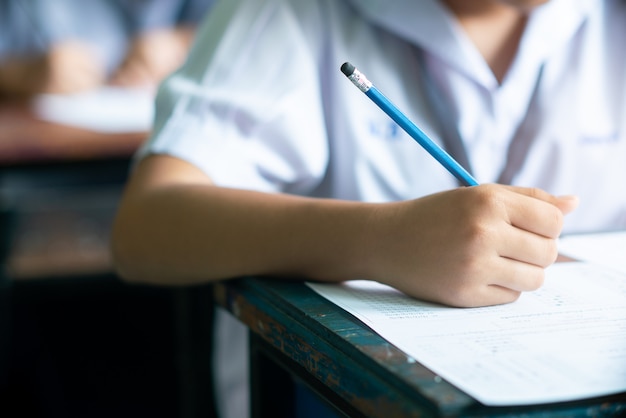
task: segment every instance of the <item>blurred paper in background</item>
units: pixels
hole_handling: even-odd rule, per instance
[[[33,109],[38,118],[55,123],[73,126],[92,131],[110,133],[146,132],[150,130],[154,113],[154,92],[149,90],[131,89],[107,86],[88,92],[70,95],[52,94],[42,94],[33,100]]]

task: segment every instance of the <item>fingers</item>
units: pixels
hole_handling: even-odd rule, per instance
[[[540,189],[532,188],[509,187],[509,190],[514,192],[510,197],[507,208],[511,224],[522,229],[551,238],[557,238],[561,232],[563,221],[563,215],[569,213],[575,209],[578,204],[578,198],[574,196],[566,196],[558,197],[550,194]]]
[[[473,294],[471,298],[462,299],[448,303],[447,304],[451,306],[467,308],[489,306],[499,305],[513,302],[520,298],[522,292],[496,285],[487,285],[480,288]]]
[[[574,210],[578,203],[578,198],[571,196],[557,197],[539,189],[512,187],[506,187],[511,193],[499,197],[503,201],[511,227],[498,229],[499,238],[495,240],[497,258],[488,263],[490,269],[484,269],[483,273],[488,274],[488,287],[478,287],[473,302],[486,303],[504,303],[522,292],[535,290],[543,284],[544,269],[556,261],[558,254],[557,241],[562,229],[564,215]]]
[[[473,260],[460,266],[461,279],[449,283],[454,289],[447,295],[440,296],[450,298],[443,302],[457,306],[479,306],[506,303],[517,299],[521,292],[537,290],[544,282],[544,268],[554,263],[558,255],[557,241],[562,229],[564,215],[574,209],[578,203],[578,199],[570,196],[558,197],[538,189],[492,185],[481,189],[476,188],[480,201],[472,200],[472,205],[480,210],[476,213],[471,211],[471,217],[463,222],[477,222],[478,227],[467,229],[477,235],[473,237],[464,236],[468,252],[457,260]]]
[[[558,255],[558,248],[556,239],[550,238],[532,233],[522,229],[515,228],[503,231],[502,243],[498,246],[498,256],[544,268],[554,263]]]
[[[503,186],[510,190],[523,195],[555,205],[565,213],[571,212],[578,204],[578,199],[575,195],[556,196],[538,188],[528,188],[513,186]]]
[[[576,208],[577,198],[557,197],[540,190],[498,185],[482,185],[470,188],[460,188],[427,196],[412,201],[393,203],[379,207],[378,216],[371,231],[377,238],[368,242],[376,242],[374,253],[382,257],[372,257],[367,274],[377,281],[383,277],[385,282],[412,296],[449,305],[464,307],[492,305],[513,302],[523,292],[535,290],[543,284],[544,268],[552,264],[557,256],[557,239],[562,229],[564,214]]]
[[[493,272],[488,279],[489,286],[495,286],[504,288],[518,292],[533,291],[539,288],[543,285],[545,274],[544,267],[505,258],[500,258],[493,268]]]
[[[571,213],[574,209],[575,210],[579,203],[579,198],[574,195],[567,195],[565,196],[561,196],[557,197],[557,200],[553,203],[565,214]]]
[[[480,272],[476,271],[475,275],[469,274],[460,281],[453,280],[448,284],[447,288],[439,292],[433,299],[451,306],[462,307],[474,307],[495,305],[509,303],[518,299],[522,292],[534,291],[541,287],[544,281],[545,270],[538,266],[500,257],[492,259]]]
[[[523,230],[539,235],[550,238],[557,238],[562,228],[563,218],[563,213],[557,206],[550,202],[552,196],[540,190],[534,189],[520,189],[515,190],[511,193],[505,194],[501,197],[504,201],[508,218],[507,221],[512,225]]]

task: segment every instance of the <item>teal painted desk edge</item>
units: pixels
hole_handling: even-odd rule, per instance
[[[487,407],[476,401],[426,368],[385,340],[353,316],[322,297],[301,282],[250,278],[217,283],[215,294],[217,303],[233,314],[253,332],[302,366],[311,374],[368,416],[390,418],[395,416],[484,417],[605,417],[626,416],[626,393],[609,397],[583,400],[573,402],[516,407]]]

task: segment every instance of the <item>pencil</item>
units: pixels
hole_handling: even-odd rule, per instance
[[[351,81],[357,87],[364,93],[382,110],[429,153],[463,184],[466,186],[475,186],[479,184],[468,171],[464,168],[451,156],[431,139],[405,115],[387,98],[357,69],[350,62],[346,62],[341,66],[341,70]]]

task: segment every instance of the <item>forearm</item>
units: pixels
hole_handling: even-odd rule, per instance
[[[172,284],[194,283],[252,274],[301,276],[323,280],[336,280],[354,278],[362,274],[363,256],[368,241],[364,236],[373,205],[325,199],[315,199],[228,189],[211,186],[189,184],[161,188],[134,195],[126,200],[120,209],[114,230],[114,256],[121,275],[132,281]]]
[[[560,235],[564,215],[576,207],[577,199],[570,197],[555,197],[540,190],[491,185],[455,189],[412,200],[378,204],[311,198],[229,189],[213,186],[205,173],[187,162],[166,156],[151,156],[142,161],[134,172],[120,207],[113,233],[113,254],[119,273],[128,280],[159,284],[190,284],[246,275],[266,275],[296,277],[332,281],[361,278],[381,281],[415,297],[456,306],[480,306],[509,302],[516,299],[521,292],[538,288],[543,281],[544,269],[557,258],[556,238]]]

